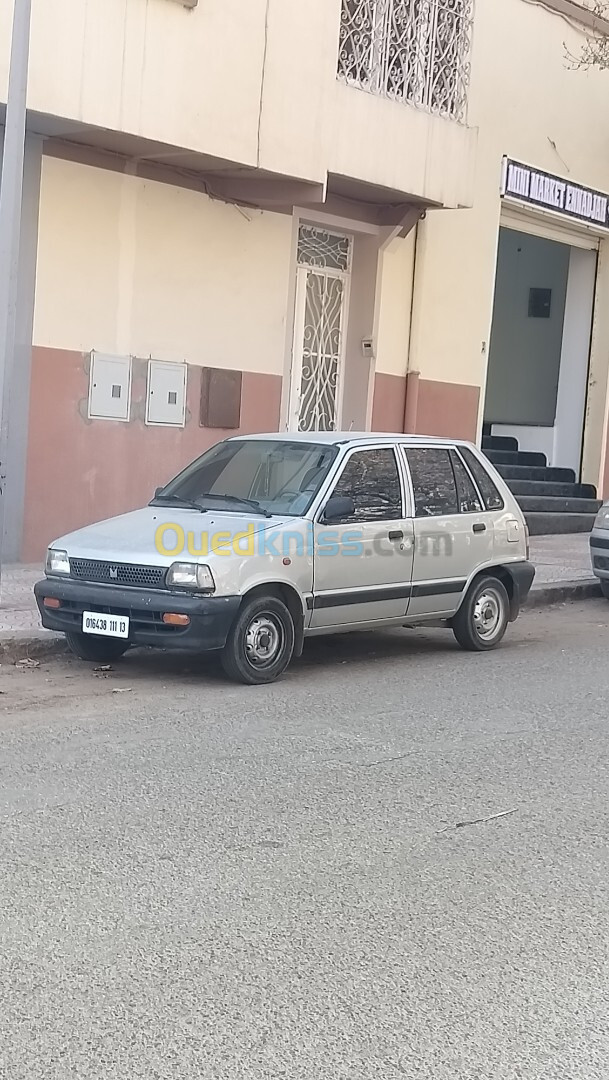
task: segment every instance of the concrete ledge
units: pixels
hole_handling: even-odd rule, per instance
[[[22,659],[28,658],[41,660],[67,652],[67,644],[64,635],[40,630],[42,631],[6,632],[0,632],[0,664],[13,664]]]
[[[592,577],[584,579],[534,585],[529,594],[525,606],[529,608],[546,606],[573,601],[598,598],[602,596],[601,588],[598,579]]]

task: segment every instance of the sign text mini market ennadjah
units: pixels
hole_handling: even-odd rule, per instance
[[[502,172],[501,195],[525,203],[552,211],[568,218],[583,222],[598,228],[609,229],[609,196],[504,157]]]

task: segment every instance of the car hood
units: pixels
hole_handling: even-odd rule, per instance
[[[102,521],[67,534],[52,542],[54,548],[65,549],[70,557],[159,566],[169,565],[179,559],[186,561],[204,553],[202,534],[207,536],[207,550],[212,554],[212,537],[222,533],[229,533],[231,540],[238,534],[248,532],[253,535],[282,527],[288,519],[278,516],[267,518],[251,513],[201,512],[183,508],[150,506]]]

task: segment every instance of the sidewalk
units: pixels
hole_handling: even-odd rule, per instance
[[[531,561],[536,565],[536,577],[530,600],[531,604],[546,604],[599,595],[598,584],[591,571],[588,534],[571,534],[566,535],[531,537]],[[7,565],[2,570],[0,593],[0,653],[7,655],[34,655],[38,652],[47,653],[56,648],[63,649],[63,636],[41,629],[32,590],[34,583],[44,574],[41,565]]]

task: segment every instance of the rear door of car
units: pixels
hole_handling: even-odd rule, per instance
[[[458,607],[470,575],[479,567],[492,562],[494,542],[494,514],[486,510],[479,491],[457,447],[438,445],[404,446],[413,496],[415,545],[411,600],[407,615],[415,617],[430,614],[452,614]]]

